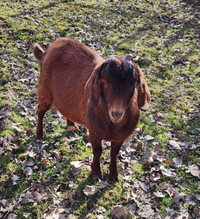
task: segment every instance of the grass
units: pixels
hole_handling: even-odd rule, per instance
[[[29,2],[25,1],[3,0],[0,4],[0,45],[1,49],[0,76],[0,146],[4,151],[0,158],[0,182],[1,196],[0,200],[5,199],[11,204],[20,197],[27,188],[31,187],[31,191],[37,190],[41,186],[48,194],[48,199],[38,203],[21,204],[12,211],[20,218],[24,218],[24,212],[31,214],[28,218],[39,218],[53,205],[55,198],[52,194],[60,191],[60,198],[64,204],[65,208],[71,208],[74,216],[96,218],[95,206],[102,206],[106,210],[100,213],[106,218],[111,217],[110,212],[112,206],[122,203],[127,212],[130,204],[126,197],[130,196],[132,187],[125,189],[123,175],[120,175],[120,181],[115,183],[109,181],[109,186],[89,198],[82,193],[85,185],[98,185],[96,181],[90,176],[88,168],[82,168],[78,175],[74,176],[71,169],[70,162],[80,160],[87,166],[90,162],[91,149],[88,144],[86,131],[82,129],[74,133],[68,132],[65,120],[57,115],[52,111],[48,112],[45,118],[45,142],[38,142],[35,138],[37,106],[36,99],[36,90],[39,73],[39,66],[33,55],[33,44],[38,41],[45,50],[56,37],[69,37],[82,41],[96,51],[105,58],[111,54],[122,55],[130,53],[137,57],[137,62],[143,70],[152,95],[150,110],[146,113],[142,113],[138,127],[143,130],[141,134],[136,133],[135,144],[142,142],[145,135],[151,135],[161,148],[163,154],[172,159],[178,156],[183,159],[182,169],[175,169],[176,177],[172,179],[161,175],[158,185],[165,181],[169,183],[175,182],[188,184],[188,189],[183,192],[187,195],[197,194],[198,190],[197,178],[184,171],[188,165],[199,163],[199,148],[192,151],[188,150],[186,154],[180,154],[170,148],[168,141],[172,139],[192,145],[199,145],[199,127],[200,121],[197,113],[200,99],[199,66],[200,57],[199,44],[199,21],[196,16],[195,9],[178,1],[116,1],[83,1],[79,0],[73,1],[52,0],[48,1],[40,0]],[[131,177],[145,182],[149,176],[151,167],[158,164],[152,164],[147,168],[141,161],[146,147],[154,151],[154,145],[150,141],[147,145],[143,145],[135,154],[136,163],[131,166]],[[159,213],[163,214],[168,207],[176,210],[170,197],[153,199],[153,190],[150,194]],[[105,146],[102,159],[104,173],[107,173],[109,158],[109,147]],[[26,176],[24,164],[31,159],[34,160],[33,173],[30,177]],[[20,179],[17,185],[13,185],[11,178],[13,174],[19,175]],[[57,160],[52,151],[56,151],[61,154],[61,158]],[[79,140],[69,142],[69,137],[80,138]],[[69,187],[69,180],[74,182],[75,188]],[[194,202],[198,205],[199,201],[195,198]],[[30,154],[30,150],[36,154]],[[133,218],[139,218],[137,214]],[[119,161],[124,163],[123,159]]]

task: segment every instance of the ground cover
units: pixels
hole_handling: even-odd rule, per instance
[[[200,218],[200,157],[200,120],[199,116],[200,78],[200,27],[200,9],[197,1],[170,1],[137,0],[131,1],[83,1],[79,0],[71,1],[53,0],[21,1],[1,0],[0,5],[0,52],[1,56],[0,67],[0,218],[110,218],[114,217],[135,218]],[[67,131],[67,125],[64,118],[52,108],[45,118],[45,140],[41,142],[37,140],[35,136],[37,113],[36,91],[39,72],[39,65],[33,54],[33,43],[38,42],[46,49],[53,40],[59,37],[70,37],[83,42],[95,50],[105,58],[113,54],[124,55],[130,52],[143,70],[152,95],[150,110],[146,113],[142,113],[139,125],[134,135],[123,145],[119,158],[120,182],[112,182],[105,177],[99,182],[90,176],[90,164],[92,157],[91,149],[87,139],[87,130],[81,126],[76,132]],[[108,171],[109,155],[109,144],[105,141],[102,162],[102,167],[105,175]]]

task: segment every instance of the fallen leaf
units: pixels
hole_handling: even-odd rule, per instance
[[[102,189],[108,186],[109,185],[107,181],[105,181],[101,180],[98,185],[97,187],[100,189]]]
[[[83,165],[81,161],[72,161],[70,164],[72,168],[73,169],[71,169],[74,176],[77,175],[80,170],[82,166]]]
[[[27,218],[32,214],[30,213],[23,213],[23,215],[26,219]]]
[[[129,210],[131,214],[131,215],[135,216],[136,210],[136,203],[131,204],[129,206]]]
[[[97,214],[98,213],[102,213],[106,212],[106,209],[104,207],[100,206],[99,205],[96,209]]]
[[[45,193],[34,192],[32,193],[36,202],[41,203],[42,201],[47,199],[48,198],[47,193],[43,192]]]
[[[56,159],[56,160],[60,160],[61,158],[61,153],[58,151],[53,151],[51,152],[53,156],[54,155]]]
[[[159,191],[157,191],[153,193],[156,197],[162,198],[166,196],[165,195]]]
[[[74,188],[75,186],[75,185],[73,181],[69,181],[69,188]]]
[[[85,195],[89,196],[93,195],[100,190],[99,189],[97,186],[91,186],[87,185],[85,186],[83,191]]]
[[[170,187],[169,188],[165,190],[168,194],[171,198],[174,194],[175,192],[175,190],[173,186],[172,186]]]
[[[31,176],[33,173],[33,171],[31,167],[27,167],[24,169],[26,176]]]
[[[173,203],[178,204],[176,205],[181,205],[179,204],[185,200],[185,196],[187,196],[183,193],[176,193],[172,199]]]
[[[12,213],[10,213],[7,218],[8,219],[17,219],[17,215]]]
[[[169,165],[172,166],[173,165],[173,161],[168,157],[165,161],[164,159],[164,163]]]
[[[104,216],[103,215],[99,215],[98,214],[97,219],[104,219]]]
[[[144,138],[144,141],[150,141],[154,139],[155,138],[150,135],[146,135]]]
[[[15,125],[12,125],[12,129],[13,128],[18,132],[22,132],[22,129],[21,129]]]
[[[3,199],[4,200],[0,200],[0,204],[3,205],[4,208],[8,206],[8,204],[7,200]]]
[[[193,214],[195,218],[200,218],[200,207],[199,206],[195,206],[193,209]]]
[[[33,167],[34,166],[34,162],[31,158],[31,160],[26,161],[26,163],[25,163],[27,167]]]
[[[197,165],[195,164],[188,166],[188,170],[185,172],[188,172],[192,174],[192,175],[197,177],[200,178],[200,171]]]
[[[128,216],[128,215],[125,210],[123,206],[119,205],[115,206],[111,209],[111,215],[116,218],[127,218]]]
[[[170,140],[169,143],[173,148],[174,149],[178,151],[182,150],[181,149],[179,142],[172,140]]]
[[[174,175],[173,174],[171,170],[167,169],[162,165],[161,164],[160,169],[163,175],[170,177]]]
[[[149,149],[145,149],[147,150],[145,151],[143,156],[142,157],[143,163],[145,164],[149,164],[153,162],[153,157],[151,156],[152,154],[150,150]]]
[[[61,208],[56,208],[52,210],[51,211],[49,214],[47,213],[44,214],[42,218],[49,219],[63,219],[68,218],[70,217],[66,217],[68,213],[69,215],[70,211],[69,209]]]
[[[68,142],[72,142],[82,139],[82,137],[69,137],[71,138],[67,139]]]
[[[14,174],[11,178],[13,182],[13,185],[16,185],[18,180],[19,180],[19,176],[15,175]]]
[[[146,218],[153,218],[153,217],[155,213],[150,204],[146,204],[148,205],[141,205],[138,211],[138,215],[141,217]]]
[[[173,166],[176,168],[180,168],[182,165],[182,159],[180,157],[177,157],[173,158],[173,164],[174,162]]]
[[[200,201],[200,194],[196,194],[195,196],[198,201]]]
[[[2,156],[4,152],[3,151],[3,147],[0,147],[0,158]]]

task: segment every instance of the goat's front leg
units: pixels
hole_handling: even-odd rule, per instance
[[[110,175],[112,179],[117,180],[118,180],[118,175],[117,160],[119,151],[123,142],[111,142],[111,150],[110,155],[111,157],[109,169],[110,169]]]
[[[92,145],[93,155],[93,160],[91,166],[92,171],[91,172],[92,175],[97,176],[98,176],[100,179],[102,175],[101,170],[100,163],[100,159],[102,152],[102,142],[101,142],[102,140],[90,134],[89,138]]]

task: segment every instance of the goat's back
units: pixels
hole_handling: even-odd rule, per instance
[[[65,38],[60,38],[52,43],[51,45],[45,53],[41,61],[41,72],[39,86],[45,86],[50,94],[51,92],[52,102],[61,113],[68,119],[78,123],[83,124],[87,126],[85,119],[85,115],[87,103],[87,100],[85,96],[84,89],[85,85],[93,70],[97,63],[103,62],[103,59],[99,55],[89,48],[80,42]]]

